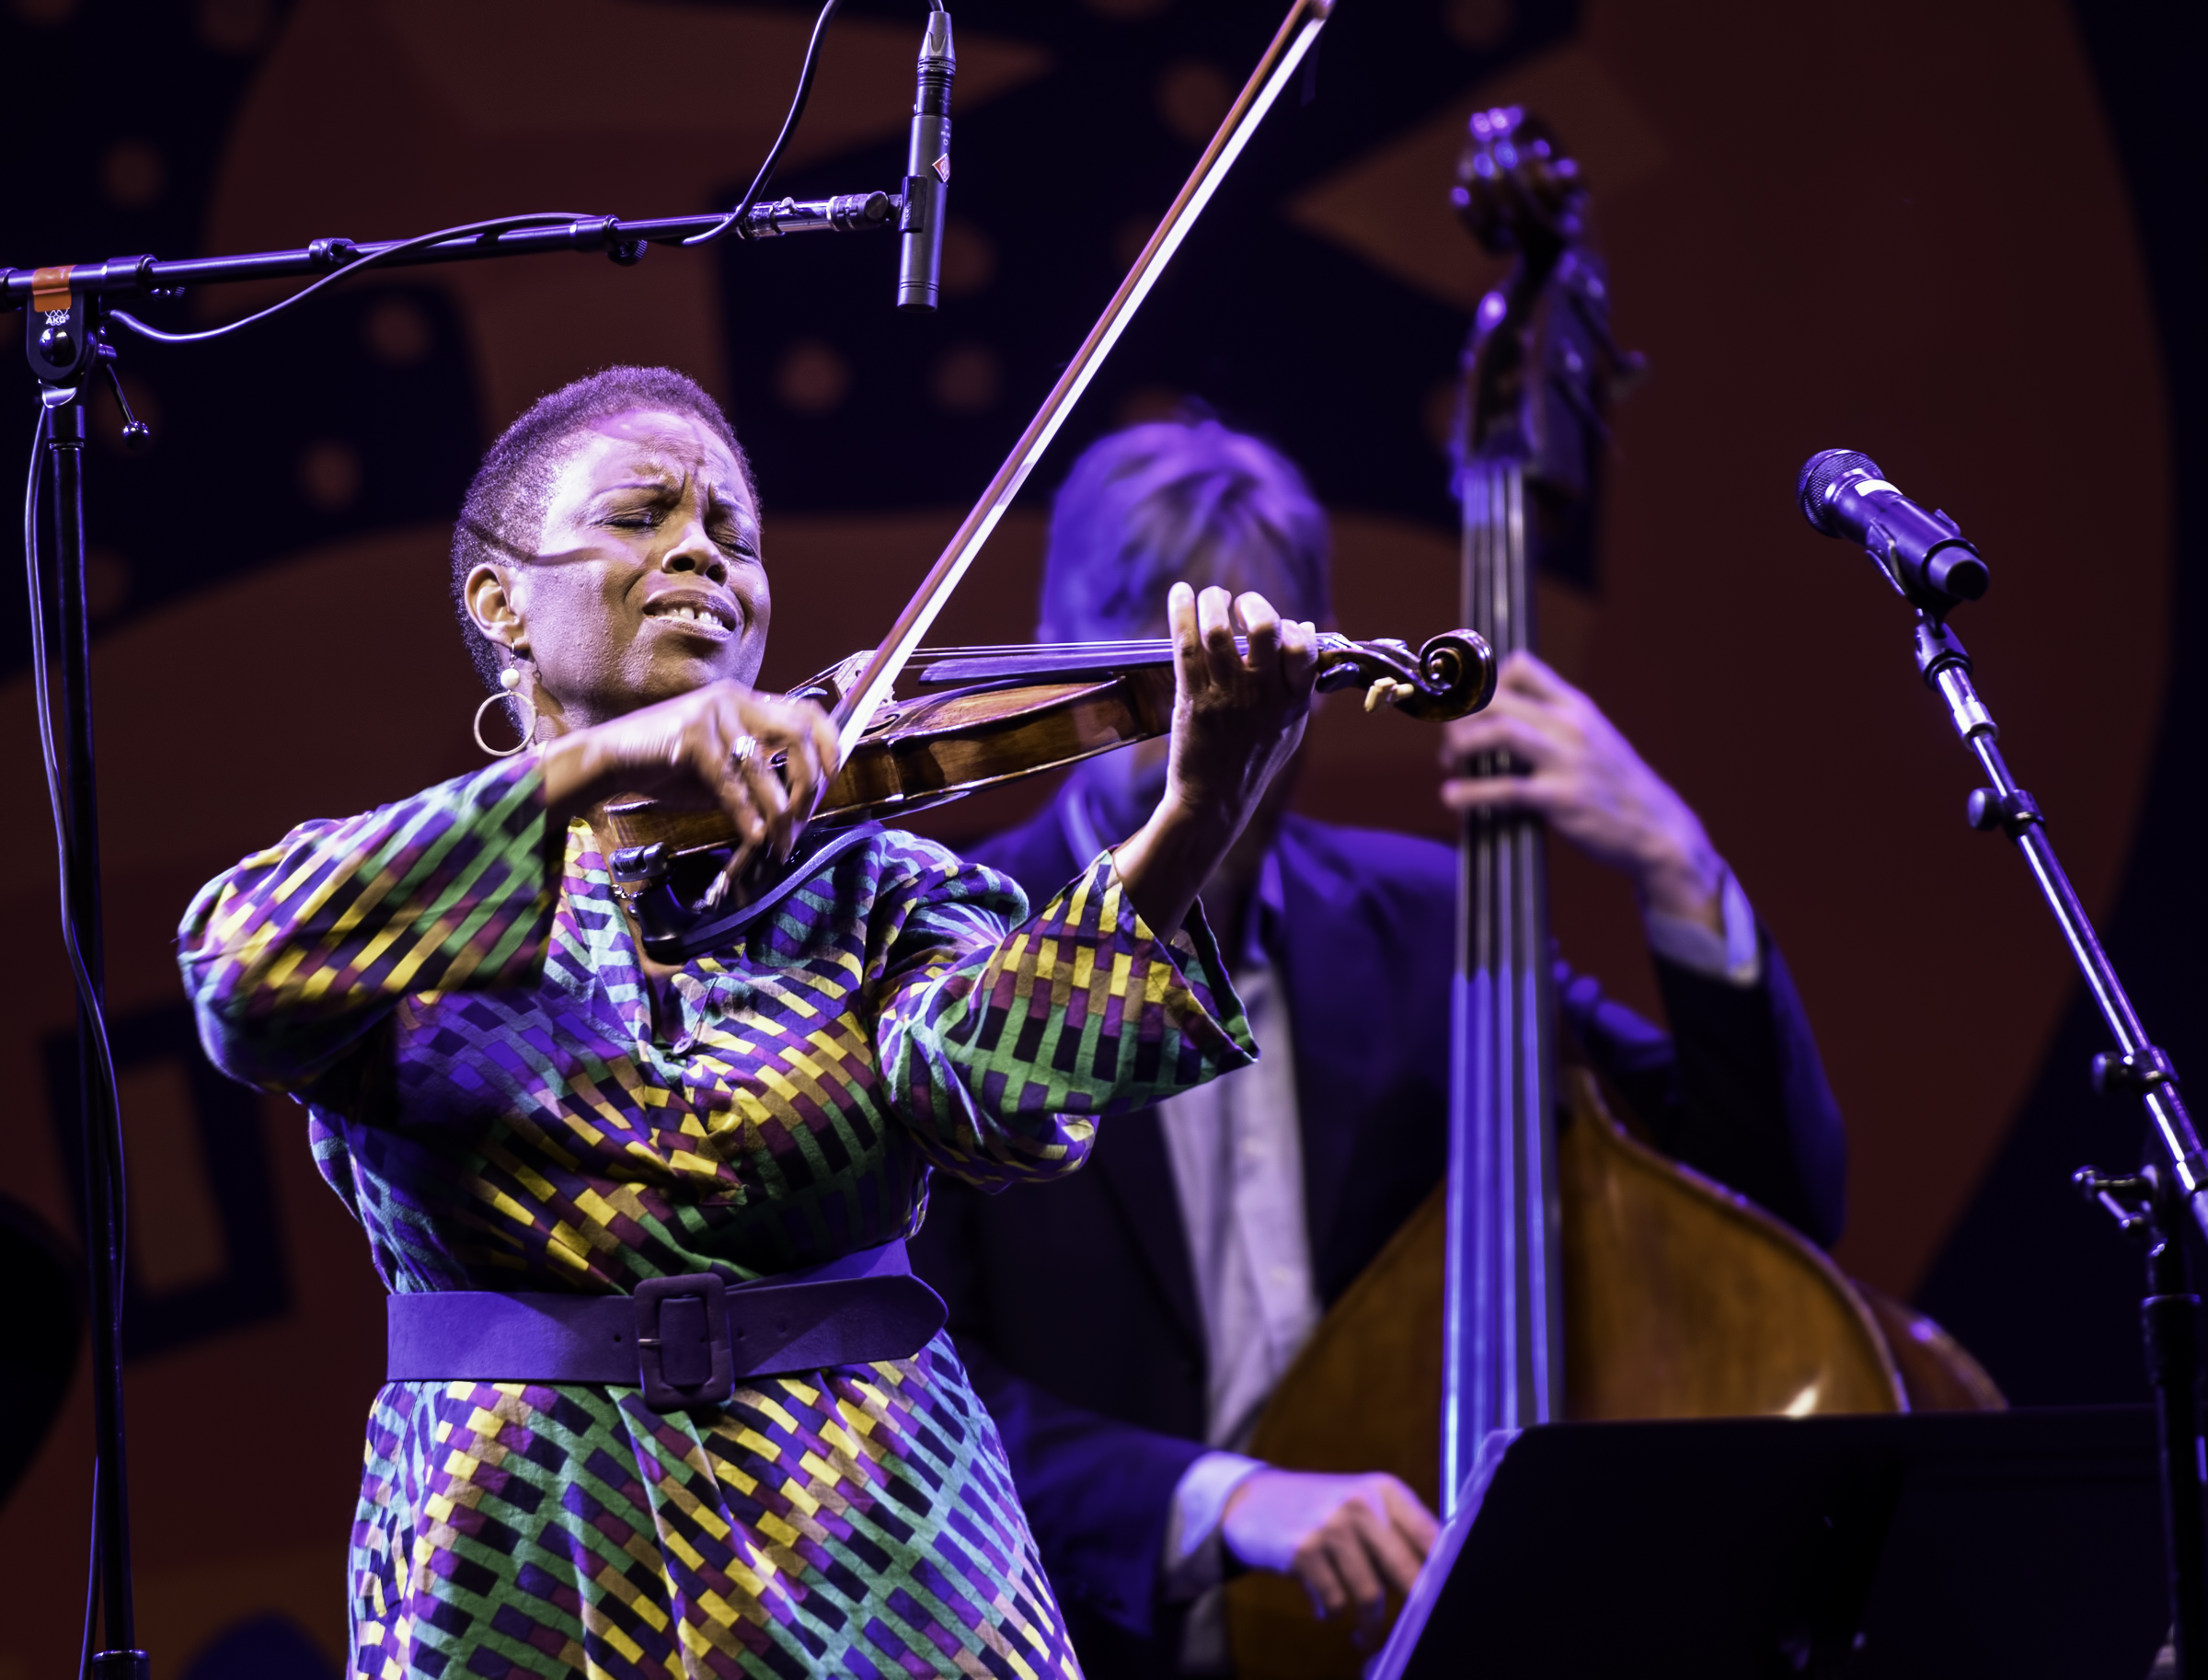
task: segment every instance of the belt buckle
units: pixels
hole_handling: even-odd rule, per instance
[[[644,1404],[661,1414],[696,1407],[723,1405],[733,1397],[734,1380],[725,1283],[719,1275],[710,1272],[643,1280],[635,1288],[638,1359]]]

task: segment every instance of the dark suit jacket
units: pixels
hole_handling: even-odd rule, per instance
[[[999,1429],[1044,1562],[1091,1680],[1174,1672],[1180,1617],[1158,1603],[1158,1574],[1171,1491],[1204,1445],[1207,1350],[1167,1151],[1155,1111],[1107,1122],[1087,1170],[1064,1180],[992,1197],[937,1175],[913,1262],[949,1303],[951,1335]],[[1268,942],[1286,992],[1295,1054],[1306,1214],[1317,1295],[1331,1305],[1432,1188],[1444,1171],[1455,854],[1436,842],[1289,818],[1276,845],[1284,911]],[[1764,939],[1762,984],[1744,989],[1657,962],[1672,1037],[1558,966],[1559,1003],[1592,1058],[1672,1155],[1741,1191],[1823,1244],[1837,1237],[1842,1214],[1845,1140],[1807,1022],[1778,952]],[[1040,903],[1079,872],[1055,805],[1029,823],[963,852],[1012,875]]]

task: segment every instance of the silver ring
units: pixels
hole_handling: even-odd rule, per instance
[[[738,737],[730,748],[729,758],[732,766],[741,770],[755,755],[759,744],[755,737],[745,733]]]

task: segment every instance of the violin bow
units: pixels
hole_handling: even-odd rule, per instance
[[[1295,0],[1271,42],[1189,178],[1104,311],[993,478],[833,713],[838,734],[838,762],[847,762],[880,705],[886,701],[908,661],[1052,440],[1263,119],[1309,52],[1336,0]]]

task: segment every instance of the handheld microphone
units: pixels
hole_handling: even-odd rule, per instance
[[[912,117],[899,227],[901,250],[897,305],[902,310],[931,312],[937,307],[940,278],[942,241],[950,166],[949,154],[951,87],[956,70],[950,17],[938,1],[929,18],[917,63],[915,99]]]
[[[1857,542],[1870,554],[1903,597],[1938,617],[1963,601],[1980,599],[1990,584],[1989,570],[1952,519],[1938,510],[1927,512],[1884,478],[1876,464],[1858,452],[1830,448],[1812,456],[1804,464],[1798,480],[1799,501],[1810,524],[1823,535]]]

